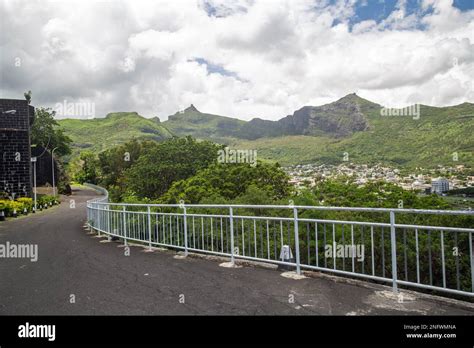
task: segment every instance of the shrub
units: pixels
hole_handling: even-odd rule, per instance
[[[50,203],[55,204],[60,200],[56,197],[58,196],[46,195],[41,195],[37,200],[37,204],[40,205],[50,205]]]
[[[32,198],[25,197],[21,197],[14,201],[9,199],[0,199],[0,211],[3,211],[6,217],[11,217],[16,208],[17,214],[23,214],[25,207],[29,213],[33,210],[34,203]],[[58,200],[57,196],[43,195],[37,198],[37,205],[49,205],[50,203],[55,204]]]
[[[15,209],[17,213],[17,214],[21,214],[24,208],[24,203],[16,201],[8,200],[0,200],[0,210],[4,210],[5,216],[13,216],[13,213]]]
[[[33,200],[32,198],[22,197],[20,198],[18,198],[17,201],[18,202],[23,204],[23,207],[22,212],[25,207],[29,212],[32,211],[33,205]]]

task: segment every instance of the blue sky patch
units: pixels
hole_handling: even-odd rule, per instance
[[[472,0],[454,0],[454,7],[456,7],[462,11],[474,10],[474,1]]]
[[[396,0],[359,0],[356,6],[356,21],[362,21],[371,19],[379,22],[388,17],[396,8],[398,1]],[[414,13],[425,14],[430,13],[431,9],[423,11],[421,7],[422,0],[408,0],[406,6],[406,16],[410,15]],[[462,11],[474,10],[474,0],[454,0],[453,6]]]
[[[201,65],[205,65],[207,70],[208,74],[214,74],[212,73],[220,74],[220,75],[233,77],[240,80],[240,79],[236,73],[231,71],[226,70],[226,69],[219,65],[211,63],[205,59],[201,58],[196,58],[191,60],[194,61],[200,64]]]
[[[347,19],[350,27],[351,27],[360,22],[368,20],[373,20],[377,23],[379,23],[386,19],[391,13],[397,9],[398,0],[358,0],[354,7],[354,15]],[[433,12],[433,8],[422,9],[422,0],[408,0],[406,3],[405,11],[405,16],[409,16],[415,14],[420,18]],[[474,10],[474,0],[454,0],[453,5],[455,7],[462,11]],[[324,12],[325,8],[324,6],[315,6],[313,10],[320,12]],[[329,0],[326,4],[329,6],[333,6],[338,3],[339,0]],[[334,26],[346,20],[336,18],[332,25]],[[416,29],[423,29],[420,24]]]
[[[202,0],[200,4],[201,8],[206,12],[209,17],[214,17],[219,18],[226,17],[235,13],[242,12],[246,12],[246,7],[242,6],[237,3],[230,1],[227,3],[223,3],[215,5],[212,0]]]

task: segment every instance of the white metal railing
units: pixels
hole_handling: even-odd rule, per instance
[[[230,257],[231,263],[237,258],[271,263],[295,267],[297,274],[303,269],[326,271],[346,276],[357,277],[390,283],[396,292],[398,285],[415,287],[474,297],[474,259],[472,241],[474,211],[466,211],[307,206],[179,204],[139,204],[109,203],[106,191],[102,189],[105,195],[87,202],[87,216],[89,226],[101,233],[119,238],[126,244],[130,241],[180,250],[187,252],[205,253]],[[468,227],[415,223],[419,218],[426,215],[466,219]],[[320,218],[325,212],[345,214],[344,218]],[[371,221],[361,221],[363,213],[370,216]],[[348,219],[346,214],[360,214],[354,219]]]
[[[102,196],[100,196],[94,199],[88,201],[88,203],[91,202],[108,202],[108,192],[105,188],[98,186],[94,184],[88,183],[84,183],[84,186],[86,186],[95,190],[102,194]]]

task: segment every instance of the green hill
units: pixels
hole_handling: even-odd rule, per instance
[[[162,126],[158,119],[147,119],[139,115],[135,112],[118,112],[109,114],[104,118],[98,118],[85,120],[81,119],[69,119],[57,120],[68,136],[73,140],[73,156],[81,151],[86,149],[98,152],[102,151],[115,145],[123,143],[134,138],[144,140],[153,140],[160,141],[172,137],[172,135],[168,129]]]

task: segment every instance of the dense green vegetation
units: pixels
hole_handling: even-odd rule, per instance
[[[95,184],[97,183],[99,178],[98,165],[98,160],[96,154],[90,151],[82,151],[76,161],[70,165],[77,170],[74,174],[74,179],[76,182],[83,183],[85,182]]]
[[[157,199],[168,190],[175,181],[187,179],[217,160],[217,152],[220,146],[208,141],[197,141],[189,136],[185,138],[172,138],[160,143],[146,141],[141,143],[135,140],[105,151],[97,155],[89,151],[83,151],[80,155],[78,160],[74,163],[73,172],[74,180],[79,183],[88,182],[101,185],[108,189],[112,198],[117,201],[124,200],[142,199],[146,200]]]
[[[148,141],[141,142],[134,140],[107,150],[97,155],[90,151],[83,151],[73,165],[73,179],[79,183],[90,182],[108,188],[111,199],[115,201],[151,201],[173,203],[183,200],[190,203],[196,203],[214,199],[220,201],[245,200],[245,196],[255,203],[285,199],[290,195],[292,191],[287,174],[278,165],[259,161],[257,167],[244,163],[218,163],[218,150],[223,147],[208,141],[197,141],[189,136],[184,138],[172,138],[160,143]]]
[[[146,149],[156,146],[156,143],[151,141],[144,141],[132,140],[122,145],[114,147],[108,150],[101,152],[98,157],[100,172],[100,184],[109,189],[109,194],[114,201],[119,201],[126,191],[125,171],[131,167],[138,159],[142,153],[146,151]]]
[[[363,186],[355,184],[350,177],[339,177],[333,180],[319,180],[315,187],[296,192],[288,182],[288,176],[277,163],[273,163],[258,161],[258,165],[254,167],[246,163],[217,163],[218,151],[221,146],[208,141],[198,141],[190,137],[184,138],[172,138],[161,143],[134,140],[96,155],[89,151],[82,151],[73,177],[78,183],[91,182],[106,187],[115,201],[128,200],[174,203],[183,200],[188,203],[198,203],[214,199],[222,202],[265,203],[287,202],[291,199],[303,205],[319,205],[377,207],[395,208],[399,207],[425,209],[450,209],[449,205],[444,198],[436,195],[419,195],[415,192],[404,190],[397,185],[381,181],[377,182],[370,182]],[[247,197],[248,201],[242,201],[242,197]]]
[[[289,178],[277,163],[259,161],[255,167],[247,163],[218,163],[218,150],[223,147],[209,141],[198,141],[191,137],[179,138],[175,137],[160,143],[134,140],[102,152],[98,155],[84,150],[75,164],[74,180],[79,183],[88,182],[105,186],[110,192],[113,200],[120,201],[125,199],[132,200],[156,201],[164,203],[175,203],[182,200],[188,203],[197,203],[212,199],[229,202],[235,201],[242,202],[241,197],[247,195],[260,201],[275,202],[285,202],[291,199],[309,205],[352,206],[397,208],[402,204],[405,208],[434,209],[449,209],[450,205],[441,197],[434,195],[419,195],[415,192],[403,190],[400,186],[382,181],[368,183],[363,186],[358,185],[349,177],[318,181],[315,187],[296,192],[288,182]]]
[[[188,203],[217,202],[226,202],[234,200],[249,204],[267,204],[272,201],[283,199],[289,196],[291,192],[291,188],[288,182],[288,176],[280,169],[279,165],[259,162],[256,167],[252,167],[247,164],[225,164],[215,163],[200,171],[195,175],[185,180],[181,180],[173,183],[169,190],[162,196],[161,201],[164,203],[176,203],[182,200]]]
[[[199,170],[204,168],[216,161],[217,153],[219,146],[211,142],[207,141],[198,142],[190,137],[185,138],[174,138],[152,147],[148,148],[125,173],[125,181],[129,195],[131,195],[141,198],[157,199],[166,192],[174,182],[186,179],[196,174]]]
[[[223,147],[209,141],[197,141],[189,136],[184,138],[172,138],[160,143],[134,140],[107,150],[96,155],[90,151],[83,151],[72,166],[73,180],[79,183],[90,182],[107,188],[112,201],[174,203],[184,200],[189,203],[199,203],[207,200],[230,201],[235,200],[243,202],[247,199],[255,203],[285,199],[292,191],[287,174],[278,165],[259,161],[255,167],[245,163],[218,163],[218,150]]]

